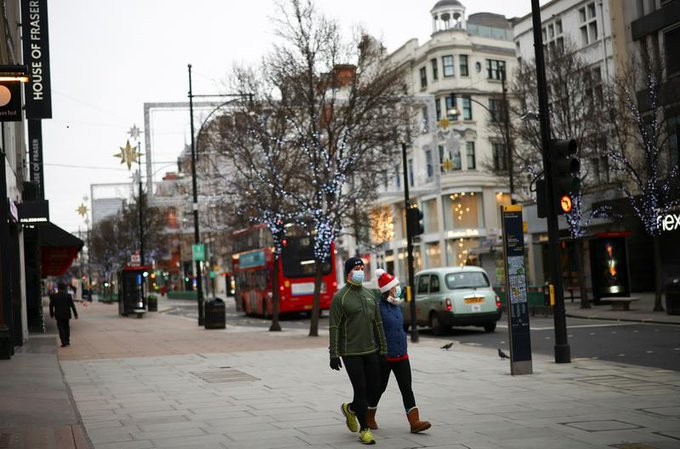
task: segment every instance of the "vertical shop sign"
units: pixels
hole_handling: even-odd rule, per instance
[[[30,178],[31,181],[36,184],[38,195],[38,199],[44,199],[44,182],[43,159],[42,129],[40,120],[28,120],[28,132],[29,154]]]
[[[22,14],[22,38],[24,63],[28,68],[30,80],[26,85],[26,93],[25,97],[26,107],[26,118],[31,119],[45,119],[52,118],[50,70],[49,55],[49,45],[47,0],[22,0],[21,4]]]

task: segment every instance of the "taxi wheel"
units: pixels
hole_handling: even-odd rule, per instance
[[[432,312],[430,316],[430,326],[433,335],[438,336],[443,335],[447,332],[447,327],[441,322],[436,312]]]

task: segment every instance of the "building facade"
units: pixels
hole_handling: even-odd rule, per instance
[[[403,67],[406,73],[406,89],[416,112],[418,125],[408,141],[403,142],[406,148],[406,160],[395,166],[395,172],[386,174],[384,187],[372,215],[373,242],[378,245],[376,262],[402,279],[407,280],[404,182],[408,183],[410,201],[418,205],[423,214],[424,232],[414,244],[415,269],[468,264],[477,264],[486,267],[494,283],[502,282],[500,266],[502,248],[499,244],[501,233],[500,206],[511,202],[508,176],[493,176],[493,169],[502,173],[508,166],[507,135],[500,125],[503,117],[507,76],[513,72],[516,62],[511,24],[504,16],[484,12],[466,17],[464,4],[455,0],[441,0],[430,10],[433,34],[423,45],[415,39],[410,40],[390,56],[390,61]],[[407,165],[407,180],[403,175],[403,162]]]
[[[662,99],[664,103],[666,146],[663,150],[662,162],[678,167],[678,103],[680,90],[678,65],[680,26],[680,2],[663,0],[554,0],[541,7],[542,35],[545,46],[561,46],[569,40],[571,47],[586,64],[594,95],[598,95],[621,76],[630,64],[640,60],[646,51],[651,58],[658,57],[663,67]],[[620,217],[616,219],[595,219],[586,224],[584,240],[574,241],[569,235],[564,217],[560,217],[562,273],[565,287],[579,288],[576,272],[580,262],[576,257],[575,245],[580,245],[584,256],[585,286],[591,298],[614,295],[626,295],[633,291],[654,291],[654,273],[646,267],[654,266],[651,240],[611,176],[607,156],[601,156],[588,159],[581,159],[581,173],[587,173],[588,189],[584,191],[584,209],[592,209],[600,205],[610,205]],[[546,278],[547,238],[546,220],[537,217],[535,206],[528,204],[524,211],[529,234],[524,238],[530,245],[532,277],[539,280]],[[532,15],[517,19],[513,27],[517,56],[520,61],[534,59],[534,47]],[[680,274],[680,259],[668,249],[677,246],[678,236],[675,230],[663,231],[662,240],[668,243],[662,245],[663,279]]]

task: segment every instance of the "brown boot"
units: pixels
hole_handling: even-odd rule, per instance
[[[407,414],[408,420],[410,424],[410,429],[411,433],[417,433],[421,432],[430,428],[431,426],[430,422],[426,421],[420,421],[419,416],[419,411],[417,407],[413,407]]]
[[[378,426],[375,420],[375,416],[376,414],[377,408],[373,408],[369,407],[367,410],[367,413],[366,418],[368,427],[372,430],[374,430],[378,429]]]

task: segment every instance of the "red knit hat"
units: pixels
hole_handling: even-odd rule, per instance
[[[399,280],[382,269],[376,269],[375,273],[378,281],[378,285],[381,293],[389,292],[395,286],[399,285]]]

